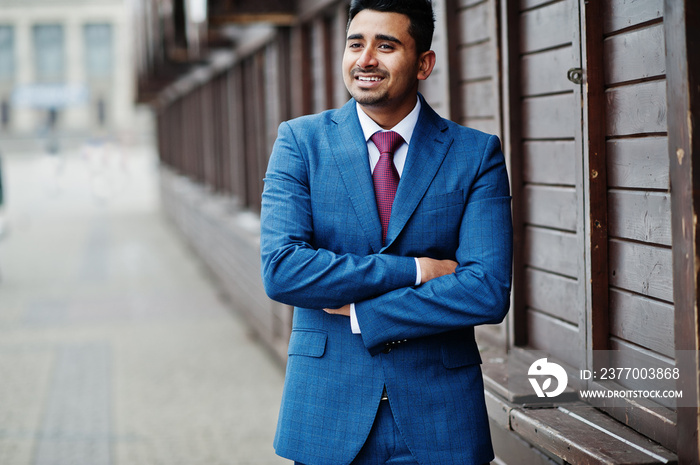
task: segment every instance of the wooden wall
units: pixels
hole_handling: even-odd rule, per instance
[[[450,90],[450,119],[463,125],[501,136],[502,134],[501,119],[500,80],[498,21],[499,2],[495,0],[448,0],[445,7],[447,10],[446,19],[450,44],[448,48],[451,79]]]
[[[433,48],[439,52],[436,70],[420,89],[439,113],[462,124],[499,135],[503,142],[512,183],[515,247],[512,309],[505,325],[480,329],[488,344],[503,350],[526,366],[534,353],[546,353],[573,372],[605,363],[614,366],[673,367],[679,343],[674,292],[673,240],[669,158],[669,102],[667,98],[667,30],[663,0],[443,0],[436,2],[438,20]],[[194,74],[161,96],[158,122],[161,157],[165,167],[164,193],[168,210],[238,301],[264,339],[284,359],[292,309],[268,302],[261,288],[248,278],[259,276],[255,229],[264,172],[279,122],[293,117],[340,106],[349,98],[340,74],[347,1],[304,0],[297,24],[275,28],[236,56]],[[627,427],[676,452],[680,426],[675,403],[663,400],[647,409],[632,401],[603,405],[601,409]],[[674,383],[625,380],[617,384],[583,383],[576,388],[674,389]],[[557,459],[553,441],[534,444],[523,428],[510,443],[524,450],[533,445]],[[515,430],[507,414],[497,435],[504,438]],[[618,358],[601,362],[597,353],[613,349]],[[689,413],[683,427],[698,428]],[[504,387],[501,395],[511,403],[515,397]],[[520,428],[529,414],[523,410],[518,415]],[[205,198],[220,206],[204,209]]]
[[[514,161],[513,193],[519,213],[517,228],[517,248],[521,267],[518,272],[520,288],[517,292],[515,322],[517,326],[516,344],[557,354],[574,369],[584,365],[585,332],[582,328],[585,311],[583,205],[581,99],[580,86],[567,79],[567,69],[580,67],[580,34],[577,2],[570,0],[551,2],[530,0],[520,2],[519,8],[513,9],[510,20],[522,39],[516,44],[511,44],[511,59],[519,71],[517,81],[512,83],[511,93],[512,111],[519,123],[511,131],[512,157]]]
[[[649,0],[631,5],[621,0],[607,0],[603,8],[603,84],[605,91],[605,129],[608,220],[609,348],[620,352],[618,363],[622,367],[632,364],[673,368],[675,355],[673,317],[673,281],[667,116],[663,1]],[[675,402],[660,400],[671,411],[648,416],[635,412],[628,421],[658,440],[667,443],[674,440],[673,429]],[[620,380],[624,388],[638,389],[642,383],[648,388],[668,389],[674,387],[672,382],[641,382],[633,380]]]

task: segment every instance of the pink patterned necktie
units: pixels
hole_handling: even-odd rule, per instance
[[[397,171],[393,162],[394,151],[403,144],[404,140],[398,133],[391,131],[377,132],[371,136],[371,140],[379,150],[380,154],[380,158],[373,171],[373,180],[376,200],[382,228],[382,243],[386,245],[386,240],[389,222],[393,203],[399,181],[399,176]]]

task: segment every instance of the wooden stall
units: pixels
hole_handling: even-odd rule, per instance
[[[700,463],[698,431],[699,375],[697,193],[700,189],[697,133],[700,98],[700,3],[689,0],[438,0],[435,45],[439,66],[420,90],[443,117],[501,136],[511,179],[515,236],[512,307],[503,325],[478,328],[495,446],[500,463]],[[212,0],[208,37],[232,36],[228,46],[214,50],[203,61],[200,50],[182,77],[155,92],[164,208],[220,280],[235,307],[245,314],[264,342],[284,361],[292,309],[268,300],[262,288],[258,252],[259,210],[263,176],[280,121],[342,105],[348,98],[340,73],[348,1],[304,0],[293,2],[257,2]],[[564,366],[573,381],[569,393],[554,403],[535,400],[526,379],[528,366],[542,353]],[[604,364],[679,369],[685,374],[680,380],[576,380],[575,373]],[[620,390],[683,390],[683,405],[669,398],[646,404],[630,398],[588,405],[576,392],[583,389]],[[149,42],[144,56],[160,57],[156,50],[182,50],[182,33],[176,44]],[[139,79],[150,96],[155,87],[146,74]],[[615,359],[600,361],[600,353],[613,353]]]

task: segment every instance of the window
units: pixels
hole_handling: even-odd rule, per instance
[[[0,81],[10,81],[14,79],[15,69],[14,44],[14,30],[12,26],[6,25],[0,25]]]
[[[62,25],[46,24],[48,25],[34,25],[33,30],[34,60],[36,82],[60,82],[64,80],[65,74],[65,62],[64,33]]]
[[[86,74],[89,79],[101,79],[108,78],[112,75],[114,58],[113,49],[113,39],[112,26],[109,24],[86,24],[83,30],[85,49],[85,66]]]

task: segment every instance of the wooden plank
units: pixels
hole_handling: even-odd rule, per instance
[[[608,202],[609,228],[609,235],[613,237],[631,239],[644,242],[671,246],[671,215],[670,194],[634,191],[609,191]]]
[[[526,304],[530,307],[552,316],[560,318],[574,325],[578,324],[581,306],[577,299],[578,291],[578,284],[577,280],[545,272],[527,267],[525,274],[525,282]]]
[[[523,144],[523,179],[527,182],[543,184],[566,185],[575,185],[575,158],[573,141],[528,141]]]
[[[514,432],[510,431],[508,426],[502,426],[490,418],[490,429],[496,460],[491,463],[508,464],[535,465],[555,465],[558,463],[553,461]],[[491,411],[489,408],[489,415]]]
[[[697,80],[700,75],[700,57],[697,52],[697,45],[700,41],[700,2],[693,0],[665,0],[664,5],[664,15],[666,23],[667,71],[668,84],[670,177],[672,186],[672,219],[673,241],[675,325],[676,349],[689,355],[678,361],[678,365],[683,375],[676,386],[686,394],[685,402],[692,402],[696,406],[677,409],[678,427],[677,444],[680,463],[695,465],[700,464],[700,420],[697,407],[700,403],[700,344],[697,337],[700,332],[700,296],[699,292],[700,276],[697,264],[700,256],[700,238],[698,234],[697,219],[700,215],[700,206],[697,195],[700,190],[700,140],[697,136],[697,129],[700,125],[700,87]]]
[[[551,400],[538,398],[529,381],[527,373],[531,364],[535,359],[529,360],[521,360],[511,352],[507,357],[503,354],[494,362],[487,359],[482,365],[485,389],[502,397],[506,402],[498,405],[500,412],[489,413],[492,418],[496,416],[505,424],[508,419],[503,410],[508,408],[508,404],[549,404]],[[578,396],[573,386],[569,386],[557,397],[557,401],[578,401]],[[524,350],[531,358],[536,355],[540,357],[537,352]],[[489,401],[487,396],[487,407]]]
[[[596,407],[621,423],[642,434],[666,448],[673,451],[677,451],[676,440],[677,435],[676,412],[661,406],[647,407],[632,399],[611,398],[605,399],[596,399]],[[595,389],[604,389],[604,386],[592,382],[590,388]],[[668,462],[674,465],[678,462]],[[629,414],[634,411],[634,415]]]
[[[468,118],[472,118],[495,117],[499,111],[496,98],[494,84],[491,79],[483,81],[471,82],[463,84],[461,94],[463,99],[462,102],[463,115]]]
[[[577,278],[578,264],[578,252],[576,235],[570,233],[550,230],[534,227],[525,227],[525,263],[536,268],[549,271],[573,278]]]
[[[664,24],[657,24],[650,27],[635,30],[609,38],[604,43],[605,77],[605,84],[608,85],[665,75],[666,70],[664,42]]]
[[[672,378],[649,376],[650,370],[657,374],[657,370],[664,372],[671,372],[676,367],[673,360],[616,338],[611,338],[609,355],[608,367],[617,368],[646,369],[646,378],[640,370],[638,377],[634,373],[629,376],[621,376],[614,383],[626,389],[637,390],[676,390],[676,380]],[[676,409],[676,398],[649,399],[651,403],[658,404],[671,409]]]
[[[315,113],[320,112],[326,109],[326,65],[324,53],[324,46],[326,42],[324,35],[323,20],[320,18],[315,18],[310,22],[309,31],[309,44],[311,53],[310,60],[311,81],[313,84],[311,88],[312,104],[311,111]]]
[[[574,404],[562,406],[560,410],[575,418],[594,424],[622,439],[638,446],[648,453],[652,453],[659,457],[657,461],[672,464],[676,463],[677,458],[674,453],[646,437],[616,421],[612,418],[587,404],[576,403]],[[624,446],[622,450],[627,450]]]
[[[669,174],[668,141],[666,137],[645,137],[630,139],[615,139],[607,141],[607,171],[609,187],[635,188],[646,189],[670,189]]]
[[[662,448],[640,434],[615,422],[596,410],[578,403],[564,405],[558,408],[527,410],[515,409],[511,410],[511,428],[527,441],[568,463],[581,464],[651,465],[661,463],[654,455],[661,456],[666,463],[675,463],[675,455],[669,451]],[[603,425],[603,430],[596,428],[592,425]],[[653,451],[654,456],[643,451]],[[632,447],[628,444],[636,444],[639,448]]]
[[[494,41],[490,41],[478,43],[474,45],[462,47],[460,49],[460,74],[461,80],[466,81],[493,77],[498,63],[498,57],[495,50]]]
[[[229,136],[232,149],[231,154],[231,164],[232,190],[233,194],[241,204],[244,204],[246,196],[246,181],[245,160],[246,146],[245,117],[243,71],[243,67],[240,62],[232,71],[229,76],[230,106],[230,113],[232,117],[232,123],[229,129]]]
[[[268,161],[272,146],[268,146],[265,111],[266,109],[265,100],[270,97],[266,95],[264,86],[265,66],[265,50],[263,49],[254,56],[255,104],[256,111],[252,113],[257,119],[257,127],[256,131],[257,145],[257,150],[255,154],[255,159],[256,173],[247,181],[253,185],[252,210],[258,213],[260,212],[263,188],[263,181],[267,169]]]
[[[491,1],[480,3],[473,7],[461,10],[458,13],[459,24],[461,25],[458,38],[459,44],[464,45],[472,44],[482,42],[488,40],[492,37],[492,32],[490,26],[492,24],[494,12],[493,4]]]
[[[482,118],[467,118],[463,119],[460,123],[465,126],[482,131],[489,134],[498,134],[500,131],[500,127],[498,121],[495,117],[486,117]]]
[[[634,243],[614,239],[609,242],[609,275],[610,285],[633,292],[671,302],[673,298],[673,286],[671,249]]]
[[[604,77],[603,34],[601,20],[601,2],[585,2],[581,5],[582,27],[582,61],[581,68],[585,69],[585,84],[576,88],[577,93],[581,92],[583,127],[580,137],[580,146],[583,153],[582,168],[582,196],[585,200],[583,211],[584,218],[580,225],[580,234],[581,247],[584,251],[582,274],[585,285],[581,298],[587,302],[581,325],[586,327],[587,356],[590,361],[591,350],[607,349],[609,328],[608,303],[608,267],[607,262],[608,226],[607,187],[605,122],[605,92]]]
[[[575,11],[575,3],[571,0],[548,4],[541,8],[524,12],[521,16],[520,26],[521,32],[520,53],[529,53],[562,46],[572,43],[572,28],[577,26]]]
[[[295,2],[296,6],[297,18],[303,21],[305,21],[313,17],[321,14],[335,3],[338,1],[336,0],[299,0]],[[288,3],[288,0],[284,1]]]
[[[484,2],[487,1],[492,1],[490,0],[459,0],[458,3],[459,8],[466,8],[471,7]]]
[[[581,343],[582,339],[579,335],[579,328],[576,326],[537,311],[533,309],[528,309],[527,314],[527,320],[529,339],[528,348],[542,351],[547,354],[553,356],[574,368],[582,368],[584,365],[585,354]]]
[[[675,357],[673,317],[674,310],[672,305],[621,290],[611,289],[609,293],[610,299],[609,311],[610,319],[610,334],[614,336],[660,353],[668,357]]]
[[[280,81],[285,78],[281,67],[282,61],[280,57],[282,44],[279,38],[266,48],[264,59],[265,72],[263,77],[264,81],[265,110],[264,115],[265,142],[266,152],[270,153],[273,145],[276,139],[278,126],[283,119],[282,114],[285,98]],[[267,163],[264,164],[266,169]]]
[[[577,216],[577,196],[574,188],[531,185],[527,185],[524,190],[524,202],[523,206],[524,210],[523,215],[527,224],[532,225],[555,228],[572,232],[576,232]]]
[[[345,38],[345,33],[348,16],[348,9],[344,3],[341,3],[336,6],[335,13],[335,23],[332,40],[333,44],[332,48],[333,52],[333,56],[331,66],[331,71],[335,74],[334,83],[334,92],[333,107],[338,108],[348,101],[349,95],[344,83],[340,65],[344,51],[346,41]]]
[[[461,86],[463,78],[461,72],[464,68],[462,64],[463,57],[461,51],[462,45],[460,41],[462,25],[458,11],[458,0],[443,0],[446,42],[447,75],[447,88],[449,112],[447,116],[454,121],[463,124]]]
[[[659,80],[610,89],[607,94],[606,135],[611,136],[629,135],[655,133],[665,133],[667,129],[666,84],[665,80]]]
[[[327,16],[322,19],[323,42],[323,57],[324,77],[323,77],[325,89],[324,110],[334,108],[334,103],[335,81],[337,73],[341,68],[337,65],[343,60],[335,61],[336,56],[334,52],[338,49],[334,48],[335,40],[339,34],[335,34],[333,19],[331,16]]]
[[[580,115],[580,106],[573,100],[573,94],[558,95],[523,99],[522,105],[522,117],[523,137],[527,139],[560,139],[573,138],[575,131],[574,123],[580,123],[580,118],[575,118],[577,108]]]
[[[603,14],[601,18],[603,25],[604,32],[607,34],[647,22],[663,18],[663,0],[637,0],[633,1],[625,0],[610,0],[602,2],[603,8]]]
[[[572,55],[573,51],[571,46],[564,47],[524,56],[522,60],[521,69],[522,95],[527,96],[558,93],[572,91],[574,84],[567,79],[567,70],[572,67],[573,60]]]
[[[551,2],[553,0],[519,0],[519,10],[521,11],[533,9],[541,6]]]
[[[503,109],[504,151],[509,158],[510,167],[511,194],[513,198],[512,212],[513,216],[513,269],[511,310],[507,318],[510,338],[509,345],[525,345],[527,341],[526,308],[524,295],[525,245],[525,228],[522,216],[523,163],[522,120],[520,89],[521,85],[519,80],[521,60],[518,50],[520,39],[520,16],[517,2],[502,0],[498,3],[502,14],[500,19],[502,34],[499,39],[502,47],[503,67],[502,73],[503,85]]]
[[[200,101],[199,103],[203,118],[201,130],[201,140],[203,164],[203,178],[206,185],[211,189],[215,189],[216,183],[216,153],[214,144],[215,134],[214,107],[216,103],[214,93],[213,81],[210,80],[201,84]]]

